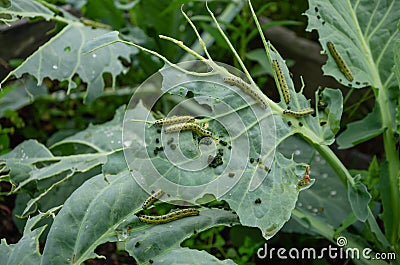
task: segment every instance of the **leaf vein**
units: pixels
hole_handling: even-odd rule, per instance
[[[393,6],[395,1],[392,1],[391,5],[388,7],[383,17],[379,23],[377,25],[371,32],[367,37],[368,42],[372,37],[377,31],[378,31],[379,27],[380,29],[383,23],[386,19],[392,10]]]

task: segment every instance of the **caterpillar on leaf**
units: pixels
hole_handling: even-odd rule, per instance
[[[183,209],[179,210],[163,215],[156,216],[144,215],[142,214],[138,216],[139,220],[142,222],[152,224],[162,224],[177,220],[186,217],[191,216],[195,216],[199,215],[199,210],[194,208],[186,208],[188,209]]]
[[[333,43],[331,42],[327,42],[327,46],[330,52],[334,59],[340,70],[345,76],[349,81],[353,81],[353,77],[352,73],[342,57],[337,51]]]
[[[263,96],[264,96],[261,92],[251,87],[251,85],[247,83],[240,78],[238,77],[230,76],[228,77],[224,77],[223,80],[226,84],[227,83],[231,85],[234,85],[238,87],[255,99],[262,107],[262,108],[266,108],[267,106],[267,102],[265,101]]]

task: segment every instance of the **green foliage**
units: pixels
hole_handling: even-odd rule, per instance
[[[308,144],[303,140],[297,137],[288,138],[278,149],[286,156],[293,155],[296,161],[304,163],[309,163],[311,167],[311,175],[316,177],[316,181],[313,188],[299,194],[299,198],[296,204],[296,209],[332,227],[337,228],[341,225],[342,221],[351,213],[350,203],[347,199],[346,187],[337,176],[336,172],[328,165],[326,160]],[[292,232],[315,235],[316,233],[306,220],[298,220],[295,215],[282,229],[286,232]]]
[[[352,66],[354,81],[348,82],[338,68],[332,57],[328,59],[327,63],[323,68],[324,72],[334,77],[343,84],[358,88],[370,85],[376,88],[389,87],[395,85],[395,79],[392,73],[392,68],[394,61],[392,54],[393,47],[398,34],[397,29],[397,25],[399,18],[399,3],[396,1],[389,1],[369,4],[363,2],[358,5],[355,2],[315,1],[310,1],[310,9],[305,13],[309,18],[308,30],[317,29],[319,36],[319,40],[325,51],[327,52],[326,43],[330,41],[334,43],[335,47],[345,60],[347,64]]]
[[[150,226],[140,223],[135,215],[141,208],[142,201],[148,196],[136,183],[127,169],[122,156],[117,154],[121,144],[121,137],[123,109],[121,109],[113,120],[105,124],[91,127],[54,145],[53,148],[63,145],[74,144],[89,146],[94,152],[58,157],[54,157],[47,148],[34,141],[25,142],[4,157],[7,167],[10,171],[10,180],[15,186],[14,191],[25,190],[34,194],[21,215],[27,214],[33,205],[44,211],[56,205],[63,204],[63,208],[56,216],[48,234],[42,262],[52,264],[55,258],[59,263],[61,255],[65,261],[75,259],[78,264],[96,256],[92,251],[101,243],[118,240],[118,231],[133,227],[125,237],[119,238],[126,242],[126,250],[143,262],[149,259],[169,259],[169,256],[160,256],[156,251],[143,256],[144,250],[155,241],[143,233],[143,229],[149,229],[150,236],[153,230],[158,230],[173,234],[174,237],[168,236],[162,237],[166,240],[165,246],[159,249],[166,255],[165,247],[170,246],[172,254],[175,250],[176,244],[196,231],[200,231],[216,224],[232,225],[238,221],[236,215],[223,210],[213,209],[201,211],[201,216],[189,218],[175,222],[183,224],[176,227],[176,231],[169,229],[165,230],[169,225]],[[135,248],[135,252],[131,252],[132,248],[139,240],[141,246]],[[99,165],[103,165],[103,174],[96,169]],[[76,235],[68,233],[70,229],[76,230]],[[83,185],[81,179],[89,179]],[[180,227],[186,227],[185,231],[180,231]],[[48,198],[55,198],[55,191],[57,195],[57,200]],[[172,243],[171,237],[178,242]],[[159,232],[153,232],[158,238]],[[109,220],[101,217],[110,216]],[[181,240],[176,236],[181,233]],[[44,165],[38,168],[34,165]],[[100,218],[104,222],[97,222]],[[77,180],[81,182],[76,186]],[[87,232],[80,233],[82,229]]]
[[[371,85],[376,106],[364,119],[349,124],[337,139],[340,148],[347,149],[383,134],[385,156],[382,161],[373,160],[367,171],[348,170],[329,147],[339,131],[343,107],[342,92],[329,87],[315,92],[315,102],[323,102],[323,107],[315,109],[315,114],[299,117],[285,115],[284,110],[303,110],[311,107],[310,100],[303,95],[303,88],[295,88],[286,62],[273,45],[265,40],[262,30],[274,24],[260,25],[256,15],[275,10],[277,3],[266,4],[257,10],[241,1],[229,3],[217,19],[213,12],[219,4],[192,6],[195,15],[209,14],[190,19],[183,10],[180,16],[178,8],[183,1],[162,2],[156,1],[65,1],[80,9],[90,21],[77,19],[61,8],[47,2],[16,0],[10,3],[2,1],[0,7],[1,22],[10,23],[24,18],[51,21],[57,24],[54,36],[14,69],[0,84],[5,84],[12,75],[24,81],[6,86],[1,93],[0,114],[11,125],[0,127],[0,145],[3,153],[8,151],[13,130],[22,130],[31,137],[0,157],[0,180],[12,184],[10,194],[18,194],[13,212],[23,221],[17,222],[23,237],[13,245],[1,239],[0,256],[6,264],[82,264],[89,259],[102,258],[95,250],[104,243],[115,242],[140,264],[247,264],[253,262],[258,248],[282,229],[286,232],[321,236],[334,243],[339,236],[345,236],[350,247],[400,253],[400,212],[392,210],[400,207],[399,161],[398,152],[400,120],[399,116],[400,50],[398,27],[400,4],[397,0],[380,2],[360,1],[310,0],[306,14],[309,20],[307,30],[317,30],[322,47],[327,52],[327,42],[333,42],[354,76],[354,81],[347,80],[329,52],[323,71],[344,85],[357,89]],[[210,131],[213,138],[203,138],[191,131],[169,134],[152,122],[160,117],[183,114],[197,116],[196,123]],[[51,123],[57,132],[43,144],[33,138],[39,134],[21,112],[22,107],[34,108],[42,116],[63,118]],[[148,224],[139,220],[138,214],[163,214],[189,205],[199,208],[199,214],[163,224]],[[98,112],[104,122],[110,110],[116,109],[118,99],[131,94],[132,80],[139,83],[160,66],[160,60],[166,65],[139,86],[128,105],[117,109],[111,121],[94,125],[83,115]],[[276,103],[263,94],[252,78],[267,74],[272,75],[282,100]],[[214,61],[206,48],[214,42],[225,50],[220,55],[231,53],[242,72]],[[149,192],[160,187],[167,189],[166,199],[143,212],[142,205]],[[278,61],[288,85],[291,101],[286,105],[277,76],[271,66],[273,60]],[[225,249],[230,242],[223,235],[224,227],[241,224],[234,229],[257,229],[258,235],[240,237],[231,229],[232,247]],[[249,89],[225,84],[224,79],[233,75],[247,78]],[[245,51],[259,33],[264,49]],[[197,39],[199,44],[190,48],[181,41],[162,35],[162,41],[149,38],[160,34],[169,34],[190,44]],[[118,84],[130,84],[127,90],[105,91],[106,84]],[[187,56],[196,57],[201,63],[172,63]],[[243,57],[259,63],[250,72],[246,67]],[[185,18],[194,32],[179,30]],[[64,90],[68,96],[56,99],[54,91]],[[57,88],[51,87],[43,80],[60,81]],[[82,100],[93,105],[71,109]],[[193,23],[198,21],[205,32],[200,35]],[[293,21],[280,21],[280,25],[295,25]],[[243,14],[229,23],[241,9]],[[231,41],[225,32],[225,28],[231,31]],[[39,253],[39,239],[45,246]],[[373,264],[362,257],[359,262]],[[264,110],[258,101],[267,102]],[[23,78],[24,73],[36,78]],[[383,224],[384,232],[378,224],[377,219]]]
[[[28,1],[21,1],[16,5],[12,5],[9,9],[0,8],[0,13],[30,18],[33,17],[42,17],[46,19],[57,18],[60,22],[68,24],[50,40],[8,75],[0,84],[3,84],[12,74],[19,78],[25,73],[29,73],[34,76],[40,86],[43,78],[47,77],[51,79],[64,80],[68,81],[68,94],[71,90],[76,88],[76,84],[73,80],[74,75],[78,74],[82,80],[88,84],[85,100],[91,102],[96,98],[103,93],[104,84],[103,73],[110,73],[114,76],[113,83],[113,87],[115,84],[115,77],[125,69],[117,57],[123,57],[129,60],[128,54],[133,54],[138,51],[122,45],[114,46],[114,49],[104,49],[98,53],[94,53],[89,55],[82,53],[82,47],[91,39],[103,34],[108,31],[101,29],[94,29],[89,26],[86,26],[74,17],[53,6],[50,9],[36,2]],[[15,18],[6,21],[8,22],[13,21]],[[116,58],[110,62],[109,58]]]
[[[379,106],[375,106],[372,112],[367,115],[364,119],[348,124],[346,130],[337,138],[337,142],[339,146],[339,148],[344,149],[349,148],[366,141],[375,137],[381,134],[385,130],[382,126],[382,122],[381,117]]]
[[[400,188],[398,176],[400,165],[396,140],[395,114],[399,104],[398,97],[392,95],[398,94],[399,88],[393,68],[396,56],[396,44],[399,38],[398,25],[400,17],[399,11],[400,3],[396,1],[374,2],[362,2],[310,1],[310,8],[306,13],[309,18],[308,30],[318,29],[319,40],[325,51],[327,42],[333,42],[337,50],[353,71],[354,80],[350,83],[340,71],[332,57],[323,68],[325,73],[334,77],[343,84],[357,88],[361,88],[368,85],[372,87],[375,94],[376,101],[374,110],[362,120],[349,124],[346,130],[338,139],[341,148],[347,148],[363,142],[383,133],[383,138],[386,161],[381,166],[382,175],[379,182],[380,190],[382,196],[384,222],[386,226],[385,232],[394,249],[399,250],[399,234],[400,228],[398,221],[400,217],[398,211],[388,210],[398,208],[400,204]],[[379,229],[371,212],[366,206],[371,198],[365,186],[357,180],[353,180],[348,174],[347,179],[349,199],[354,213],[357,218],[363,220],[367,218],[371,229],[377,237],[378,241],[387,247],[387,243]]]
[[[348,189],[348,198],[353,210],[354,215],[358,218],[358,220],[365,222],[368,216],[368,204],[371,200],[371,196],[368,192],[367,188],[364,184],[360,182],[360,175],[357,175],[354,179],[355,183],[356,184],[352,185],[349,180],[348,185],[350,187],[352,187]]]

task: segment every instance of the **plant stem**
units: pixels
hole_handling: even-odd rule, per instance
[[[234,19],[241,10],[243,6],[243,1],[231,1],[226,7],[222,14],[218,17],[218,21],[228,24]],[[206,47],[210,47],[215,41],[211,34],[207,32],[203,32],[201,35],[201,38],[205,44]],[[200,55],[202,52],[203,47],[200,42],[196,42],[191,48],[192,50],[197,51]],[[185,54],[180,61],[181,62],[187,61],[190,60],[189,54]]]
[[[390,108],[391,105],[389,101],[389,97],[387,93],[387,87],[379,90],[377,97],[377,102],[379,104],[382,122],[382,126],[386,129],[383,134],[384,149],[385,151],[386,159],[388,163],[389,180],[390,184],[390,193],[392,209],[392,222],[393,226],[390,235],[387,235],[390,241],[393,245],[396,251],[399,252],[400,251],[399,238],[400,214],[399,207],[400,209],[400,199],[399,182],[398,180],[400,168],[398,154],[396,150],[396,147],[392,117],[393,117]]]
[[[339,159],[329,147],[325,145],[314,144],[309,141],[313,146],[325,159],[330,165],[336,173],[346,187],[348,182],[352,185],[356,184],[355,183],[353,178],[347,169]],[[368,207],[369,215],[368,222],[370,226],[375,228],[373,230],[376,235],[378,240],[385,246],[387,246],[387,242],[375,219],[369,206]],[[347,189],[351,189],[353,187],[347,187]],[[392,243],[394,246],[393,242]]]
[[[345,186],[347,186],[347,181],[349,181],[353,186],[355,183],[353,177],[352,177],[347,169],[332,150],[327,146],[325,145],[315,144],[309,141],[308,141],[326,160],[330,165],[336,173]]]
[[[295,220],[301,224],[304,223],[304,220],[307,220],[309,224],[309,227],[307,227],[321,235],[328,240],[336,244],[336,241],[334,237],[335,232],[333,227],[330,227],[326,222],[322,221],[315,217],[302,211],[295,208],[292,212],[292,216]],[[360,260],[356,259],[352,259],[355,263],[368,264],[374,265],[379,264],[388,264],[385,262],[377,260],[369,260],[361,254],[367,246],[362,244],[358,239],[350,234],[346,233],[341,236],[345,236],[347,243],[343,248],[347,248],[351,249],[358,248],[360,255]],[[371,252],[370,256],[374,256]]]

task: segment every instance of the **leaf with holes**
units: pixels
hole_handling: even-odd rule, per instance
[[[130,60],[129,54],[137,54],[137,49],[120,43],[106,47],[94,53],[87,54],[83,52],[83,47],[91,40],[110,31],[101,29],[94,29],[83,24],[75,18],[68,16],[60,18],[56,16],[54,19],[68,24],[63,29],[30,56],[20,65],[9,74],[1,83],[2,85],[12,74],[18,78],[27,73],[32,74],[37,80],[39,86],[45,77],[62,81],[68,81],[68,93],[77,86],[73,79],[76,74],[79,75],[80,79],[88,84],[87,90],[85,96],[85,102],[91,102],[103,93],[104,86],[103,73],[111,73],[114,87],[116,76],[124,71],[124,67],[118,58],[121,57]],[[15,1],[9,9],[0,9],[0,14],[19,14],[25,17],[44,17],[48,19],[52,11],[37,2],[28,1],[34,3],[34,7],[26,1]]]
[[[56,13],[61,13],[69,18],[73,18],[73,16],[54,6],[50,4],[44,5],[38,1],[22,0],[14,0],[8,5],[4,6],[0,6],[0,14],[4,15],[0,18],[0,22],[1,21],[5,23],[15,22],[21,18],[26,18],[41,17],[47,20],[49,20],[55,17]]]
[[[165,179],[170,182],[185,185],[185,189],[179,189],[179,199],[195,203],[202,200],[210,194],[229,203],[230,207],[239,215],[241,224],[260,228],[266,238],[272,237],[290,217],[299,193],[297,184],[304,174],[304,167],[278,154],[274,155],[275,139],[274,128],[282,132],[283,137],[290,136],[288,128],[283,122],[273,118],[270,110],[266,110],[255,104],[251,97],[243,94],[238,88],[222,83],[222,76],[190,77],[172,68],[162,68],[163,80],[163,87],[170,87],[168,93],[186,96],[186,92],[192,92],[197,103],[190,100],[178,107],[184,109],[183,113],[169,112],[168,116],[189,114],[198,117],[197,123],[201,126],[208,124],[207,130],[211,131],[214,138],[199,137],[196,132],[184,131],[173,134],[165,133],[164,129],[154,125],[150,126],[142,121],[147,121],[151,123],[154,119],[141,104],[129,106],[133,116],[125,117],[124,141],[135,139],[135,143],[140,144],[125,149],[128,165],[137,174],[137,181],[146,188],[155,190],[154,182],[160,187],[168,189],[170,185]],[[213,164],[215,157],[220,157],[221,164]],[[179,81],[183,84],[169,85]],[[207,104],[211,109],[201,107]]]
[[[15,244],[8,245],[4,239],[1,240],[0,249],[0,256],[2,260],[2,264],[13,265],[21,264],[34,265],[40,264],[41,260],[41,255],[39,251],[39,238],[45,230],[46,226],[35,228],[38,224],[41,221],[47,217],[51,216],[61,207],[55,207],[44,213],[41,213],[31,218],[27,221],[24,229],[22,238]]]
[[[33,140],[30,140],[22,143],[9,153],[0,157],[5,162],[5,166],[9,171],[9,178],[14,187],[12,192],[17,192],[22,190],[30,192],[30,198],[21,198],[26,204],[22,208],[17,206],[16,213],[23,216],[39,209],[43,211],[49,208],[63,203],[68,196],[84,181],[100,173],[101,169],[100,167],[104,165],[106,171],[121,172],[124,168],[125,160],[121,155],[117,156],[113,154],[122,148],[121,140],[122,122],[125,107],[121,107],[116,113],[113,120],[100,125],[90,126],[84,130],[59,142],[55,143],[51,149],[59,148],[64,145],[75,145],[77,151],[82,150],[81,146],[85,146],[90,148],[90,152],[86,153],[61,156],[55,156],[43,145]],[[116,163],[114,157],[119,158]],[[56,200],[51,198],[56,196]]]
[[[347,198],[347,193],[345,187],[327,161],[319,155],[315,149],[299,137],[290,137],[283,142],[277,149],[288,157],[293,156],[295,161],[310,164],[310,177],[316,179],[315,184],[308,190],[300,193],[296,206],[296,209],[313,218],[330,225],[335,228],[339,227],[348,214],[351,213],[351,208]],[[282,229],[286,232],[309,233],[313,233],[312,229],[300,225],[297,220],[292,218]]]
[[[133,226],[131,230],[128,233],[125,245],[126,251],[135,258],[140,264],[150,260],[169,260],[175,258],[175,253],[186,250],[184,248],[180,248],[179,243],[193,234],[200,232],[217,225],[223,225],[230,226],[238,224],[237,215],[221,209],[201,209],[199,216],[184,218],[170,223],[157,225],[141,224]],[[189,256],[184,258],[192,259]],[[210,256],[208,257],[211,259],[214,257]],[[165,262],[164,264],[169,264],[169,262]]]
[[[352,147],[358,144],[362,143],[375,137],[381,134],[385,130],[382,126],[382,122],[380,110],[376,103],[374,109],[366,117],[361,120],[353,122],[348,124],[346,130],[337,137],[337,143],[340,149],[344,149]]]
[[[361,88],[370,85],[377,88],[394,86],[396,81],[392,69],[394,62],[394,58],[392,53],[395,42],[399,37],[399,31],[396,25],[400,19],[400,2],[396,0],[382,1],[359,1],[309,0],[309,4],[310,8],[305,13],[309,19],[307,30],[310,31],[314,29],[318,30],[319,40],[323,48],[329,57],[326,65],[324,65],[323,70],[326,74],[334,77],[343,84],[357,88]],[[354,78],[354,81],[349,81],[339,69],[333,57],[327,47],[327,42],[332,42],[340,55],[349,68]]]
[[[122,148],[121,138],[122,130],[122,123],[125,109],[125,105],[116,110],[113,120],[99,125],[91,125],[86,129],[64,139],[54,144],[50,147],[53,149],[65,144],[78,144],[86,146],[95,151],[101,153],[105,152],[109,152],[118,150]]]
[[[174,253],[181,250],[179,243],[196,231],[200,231],[216,225],[234,225],[237,221],[237,216],[227,211],[216,209],[208,209],[200,210],[200,215],[186,218],[162,225],[150,225],[140,222],[136,215],[141,209],[142,203],[148,196],[134,180],[129,171],[125,171],[109,177],[109,182],[104,181],[104,176],[99,175],[87,181],[71,195],[55,218],[48,235],[44,251],[42,264],[68,264],[72,263],[81,264],[87,259],[98,257],[94,252],[95,248],[103,243],[111,241],[126,241],[126,250],[141,262],[151,260],[175,258]]]

